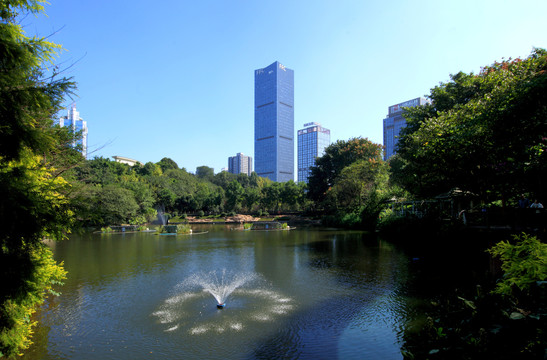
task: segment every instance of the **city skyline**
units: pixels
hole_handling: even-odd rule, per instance
[[[460,71],[477,73],[483,67],[506,58],[527,57],[534,47],[547,48],[547,31],[543,19],[547,4],[544,0],[439,2],[435,1],[398,1],[376,3],[342,0],[335,3],[323,2],[227,3],[219,1],[184,3],[168,0],[152,7],[145,1],[85,2],[54,0],[44,8],[48,16],[27,16],[21,22],[28,36],[47,36],[49,40],[63,45],[65,49],[55,61],[63,75],[73,77],[78,86],[75,97],[64,102],[67,109],[74,101],[90,126],[88,141],[88,158],[124,156],[144,162],[157,162],[167,156],[189,171],[203,165],[216,169],[225,168],[227,156],[239,152],[254,154],[253,121],[253,70],[276,59],[296,70],[295,87],[295,118],[298,124],[317,121],[331,129],[331,142],[362,136],[382,145],[385,109],[391,105],[428,94],[431,89]]]

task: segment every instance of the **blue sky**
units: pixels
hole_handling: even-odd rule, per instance
[[[295,71],[295,131],[308,122],[318,122],[330,129],[332,141],[363,137],[379,144],[383,142],[382,121],[391,105],[428,94],[430,89],[459,71],[478,73],[481,67],[506,58],[527,57],[534,47],[547,48],[547,0],[538,0],[350,1],[284,1],[221,1],[205,0],[195,1],[51,0],[46,9],[47,16],[27,17],[24,21],[27,34],[46,36],[66,49],[57,60],[63,68],[72,65],[65,73],[78,83],[76,106],[81,115],[88,123],[90,156],[124,156],[146,162],[168,157],[192,173],[200,165],[212,166],[216,172],[227,166],[227,158],[241,152],[254,157],[254,70],[278,61]]]

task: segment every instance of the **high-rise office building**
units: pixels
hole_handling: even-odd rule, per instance
[[[63,116],[58,120],[58,124],[62,127],[68,127],[70,126],[75,133],[81,132],[81,137],[78,141],[74,142],[73,146],[79,145],[81,148],[81,152],[85,159],[87,157],[87,137],[88,133],[87,122],[83,120],[80,116],[79,112],[76,110],[76,106],[73,104],[69,110],[67,116]]]
[[[234,174],[238,174],[243,173],[250,176],[252,171],[252,157],[243,155],[242,153],[237,153],[237,156],[229,157],[228,162],[228,172]]]
[[[255,172],[262,177],[267,177],[273,181],[282,182],[294,180],[294,71],[276,61],[266,68],[255,70],[255,130],[254,134],[255,146]]]
[[[330,143],[330,130],[322,127],[319,123],[312,122],[312,123],[303,124],[305,128],[298,131],[298,182],[308,182],[308,178],[311,173],[311,167],[315,165],[315,159],[323,155],[325,149]]]
[[[384,154],[384,160],[386,160],[396,153],[396,148],[400,132],[406,125],[406,119],[402,116],[403,108],[419,106],[430,103],[430,100],[421,97],[414,99],[388,107],[388,115],[383,121],[383,132]]]

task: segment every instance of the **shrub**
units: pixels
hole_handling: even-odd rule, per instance
[[[38,245],[26,254],[13,254],[0,252],[0,261],[12,263],[13,272],[25,272],[29,275],[24,281],[24,291],[6,300],[0,304],[0,350],[0,356],[13,357],[21,351],[29,347],[31,343],[31,336],[36,322],[32,320],[32,316],[43,301],[45,294],[60,295],[52,289],[56,285],[62,285],[62,280],[66,279],[66,273],[62,263],[58,264],[54,261],[52,251],[44,245]],[[3,278],[3,286],[8,286],[15,282],[19,279],[8,279]]]
[[[537,237],[523,233],[519,235],[513,235],[513,239],[517,244],[512,244],[507,241],[500,242],[488,250],[489,253],[500,258],[502,263],[501,267],[504,272],[503,278],[498,282],[495,293],[507,296],[517,296],[521,294],[527,295],[533,285],[537,282],[546,280],[547,276],[547,244],[543,244]]]
[[[186,224],[179,224],[178,226],[177,224],[176,230],[177,234],[188,234],[192,232],[190,225]]]

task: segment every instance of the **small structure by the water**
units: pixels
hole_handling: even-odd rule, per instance
[[[288,223],[282,223],[275,221],[265,221],[261,222],[256,222],[252,224],[251,230],[290,230],[290,227],[286,224]]]

